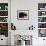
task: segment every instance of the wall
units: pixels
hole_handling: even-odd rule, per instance
[[[46,0],[42,0],[44,1],[40,0],[39,1],[37,0],[18,0],[20,1],[16,0],[11,0],[11,22],[15,24],[13,25],[16,25],[16,29],[19,30],[28,30],[29,28],[29,26],[34,25],[35,29],[37,29],[38,25],[37,26],[38,21],[38,17],[37,19],[38,16],[37,17],[38,14],[38,3],[42,2],[40,3],[44,2],[44,4]],[[29,20],[18,20],[17,17],[17,10],[29,10]]]
[[[31,27],[32,23],[35,27],[35,30],[33,30],[37,33],[35,35],[33,32],[34,36],[33,34],[34,38],[31,40],[33,40],[32,43],[33,41],[33,46],[40,46],[42,43],[42,46],[44,46],[43,39],[44,38],[38,38],[38,30],[37,31],[38,23],[38,17],[37,19],[38,15],[38,3],[45,3],[46,1],[46,0],[11,0],[11,22],[15,24],[13,25],[16,25],[16,29],[18,29],[15,31],[19,30],[28,30],[29,28],[30,25]],[[17,10],[29,10],[29,20],[17,20]],[[35,37],[36,35],[37,37]],[[19,32],[20,31],[18,31],[18,32]]]
[[[37,10],[37,2],[35,1],[30,0],[32,1],[29,0],[19,0],[21,1],[16,0],[12,0],[11,3],[11,17],[12,15],[11,19],[12,21],[10,22],[12,22],[16,25],[16,29],[19,30],[28,30],[29,28],[29,26],[34,25],[35,25],[35,28],[37,24],[34,23],[37,23],[37,12],[36,14]],[[29,10],[29,20],[18,20],[17,17],[17,10]],[[33,6],[33,4],[34,4],[34,5]]]

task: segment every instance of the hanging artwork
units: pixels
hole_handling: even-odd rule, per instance
[[[17,10],[17,19],[20,20],[28,20],[29,18],[29,10]]]

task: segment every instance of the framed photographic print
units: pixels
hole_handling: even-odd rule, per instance
[[[17,19],[20,20],[29,20],[29,10],[17,10]]]

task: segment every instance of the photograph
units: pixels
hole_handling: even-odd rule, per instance
[[[29,20],[29,10],[17,10],[17,19],[20,20]]]

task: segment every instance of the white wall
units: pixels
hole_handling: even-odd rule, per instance
[[[17,30],[25,30],[29,29],[29,26],[34,25],[36,26],[38,24],[34,24],[37,23],[37,12],[36,14],[37,10],[37,2],[36,1],[26,0],[18,0],[20,1],[16,0],[12,0],[11,3],[11,17],[12,15],[11,19],[12,21],[10,22],[13,22],[16,26]],[[17,10],[29,10],[29,20],[17,20]],[[33,4],[34,4],[34,5],[33,6]]]
[[[16,25],[16,29],[18,29],[16,30],[17,31],[17,30],[28,30],[29,26],[31,26],[33,24],[35,26],[35,32],[36,32],[36,34],[33,33],[34,35],[33,36],[38,36],[38,30],[37,30],[37,27],[38,27],[38,18],[37,18],[38,17],[38,3],[46,3],[46,0],[11,0],[11,22],[14,23],[14,25]],[[29,20],[17,20],[17,10],[29,10]],[[40,46],[39,44],[43,44],[43,39],[42,38],[35,37],[33,38],[33,46]],[[40,43],[38,44],[38,43]],[[18,31],[19,32],[19,31]],[[42,39],[42,40],[41,40]],[[43,45],[42,45],[43,46]]]
[[[16,0],[11,0],[11,22],[15,24],[13,25],[16,25],[16,29],[19,30],[28,30],[29,28],[29,26],[34,25],[35,29],[37,29],[38,25],[37,26],[38,20],[37,16],[38,14],[38,10],[37,12],[38,8],[38,3],[42,2],[45,3],[46,1],[46,0],[18,0],[20,1]],[[17,20],[17,10],[29,10],[29,20]]]

